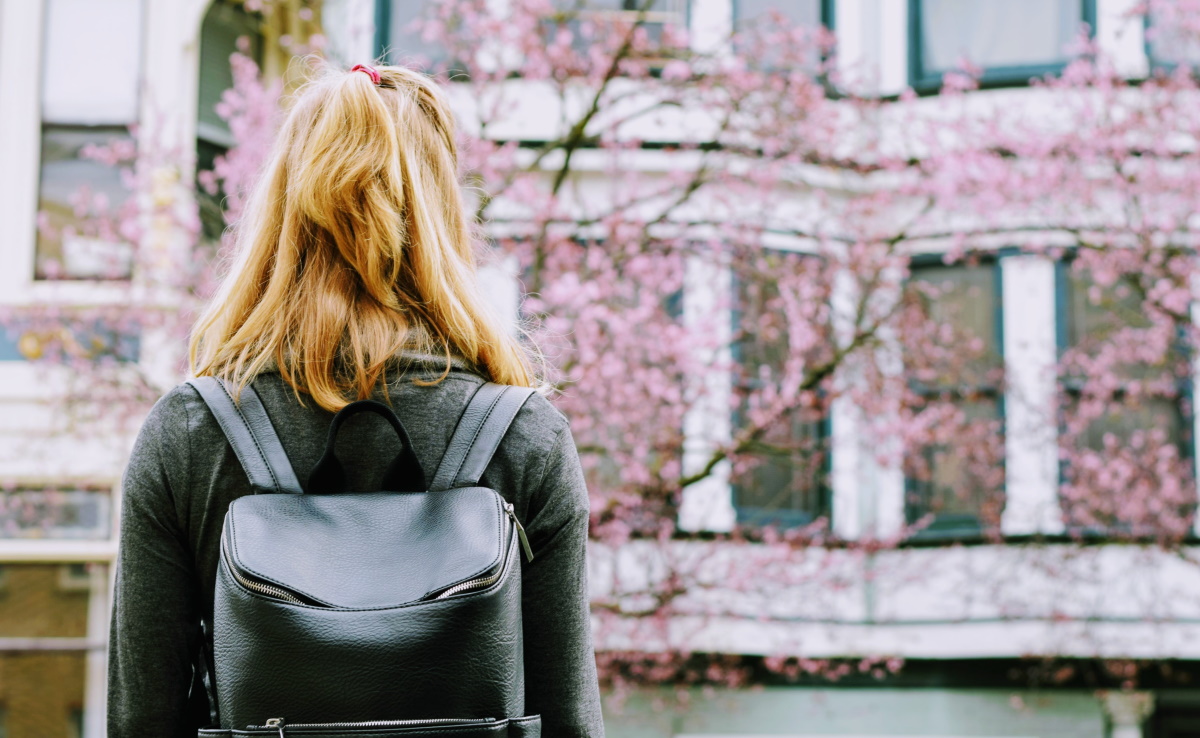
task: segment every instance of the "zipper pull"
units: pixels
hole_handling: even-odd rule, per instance
[[[516,527],[518,536],[528,562],[533,560],[534,556],[525,531],[523,527],[515,514],[514,506],[510,503],[506,502],[504,504],[506,512]]]
[[[286,738],[284,730],[284,718],[270,718],[265,723],[265,727],[278,729],[280,738]]]

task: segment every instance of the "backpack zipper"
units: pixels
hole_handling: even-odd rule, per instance
[[[470,590],[486,588],[498,580],[503,570],[502,564],[492,573],[488,575],[457,584],[437,595],[433,600],[441,600]],[[502,503],[505,512],[515,527],[519,539],[528,561],[532,561],[533,554],[524,529],[517,518],[513,504],[506,501]]]
[[[335,729],[352,728],[371,728],[388,727],[454,725],[464,724],[478,724],[494,722],[494,718],[470,719],[452,719],[446,718],[399,720],[387,720],[356,722],[308,723],[300,723],[286,724],[284,718],[270,718],[261,726],[251,725],[246,728],[253,730],[262,729],[271,729],[278,730],[280,738],[286,738],[285,727],[304,729],[305,728],[331,728]]]
[[[254,592],[301,605],[310,604],[284,589],[256,581],[245,576],[225,554],[226,565],[238,583]]]

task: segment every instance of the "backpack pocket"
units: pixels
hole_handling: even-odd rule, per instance
[[[312,738],[405,738],[430,737],[461,738],[541,738],[541,720],[539,715],[525,717],[508,719],[451,719],[409,720],[327,723],[303,723],[289,724],[283,719],[273,719],[260,726],[249,726],[244,729],[200,729],[197,738],[249,738],[253,737]]]

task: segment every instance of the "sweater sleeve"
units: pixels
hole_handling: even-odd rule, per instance
[[[196,694],[192,694],[192,660],[198,644],[198,608],[193,558],[178,519],[175,498],[187,473],[186,410],[177,393],[168,394],[155,405],[140,431],[122,480],[123,501],[108,656],[108,737],[113,738],[194,736],[197,728]]]
[[[588,495],[580,461],[570,430],[564,424],[546,457],[542,482],[530,501],[526,524],[535,556],[524,568],[522,601],[525,657],[526,713],[542,715],[542,734],[559,738],[603,738],[604,732],[590,623],[586,552],[589,511]]]

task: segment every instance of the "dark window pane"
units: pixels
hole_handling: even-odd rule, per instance
[[[914,285],[927,287],[928,291],[918,294],[924,305],[924,311],[928,318],[938,325],[945,325],[956,334],[971,342],[964,346],[962,366],[941,367],[938,376],[923,384],[940,387],[955,387],[965,383],[977,384],[989,381],[987,373],[1002,366],[999,325],[1000,306],[995,264],[946,266],[941,264],[912,267],[910,280]]]
[[[997,273],[998,265],[992,262],[980,264],[916,265],[911,270],[908,298],[916,300],[924,317],[943,331],[938,342],[956,346],[951,362],[928,361],[921,345],[905,346],[906,364],[912,388],[930,405],[952,403],[962,412],[962,420],[945,444],[910,449],[906,459],[907,517],[911,524],[933,514],[931,529],[966,533],[997,526],[1003,503],[1003,423],[1000,409],[1002,356],[999,327],[1001,310]]]
[[[263,42],[260,17],[246,11],[242,5],[225,0],[219,0],[212,4],[205,16],[201,30],[199,71],[198,122],[197,135],[200,140],[228,148],[233,144],[228,125],[215,111],[224,92],[234,86],[230,56],[239,51],[261,64]]]
[[[1164,476],[1174,482],[1191,476],[1191,436],[1188,393],[1190,363],[1181,343],[1155,361],[1133,360],[1115,367],[1115,382],[1103,381],[1099,386],[1089,383],[1088,357],[1111,351],[1114,341],[1138,341],[1138,332],[1152,327],[1136,284],[1122,277],[1110,285],[1101,286],[1079,265],[1064,265],[1062,335],[1064,346],[1061,406],[1064,420],[1062,442],[1064,457],[1062,503],[1066,520],[1071,529],[1122,535],[1157,535],[1186,526],[1195,502],[1194,492],[1183,491],[1186,499],[1170,499],[1165,490],[1179,487],[1162,483]],[[1109,463],[1128,472],[1118,476],[1102,473]],[[1161,457],[1159,443],[1175,451],[1173,458]],[[1147,497],[1145,489],[1163,490]]]
[[[740,521],[753,524],[804,525],[828,513],[828,431],[826,419],[821,408],[795,408],[780,422],[771,425],[747,454],[755,464],[733,479],[734,498]],[[737,340],[735,354],[740,368],[735,388],[743,402],[735,418],[739,427],[744,427],[748,398],[753,391],[780,378],[791,352],[787,338],[786,317],[781,307],[778,283],[765,274],[737,279]],[[793,254],[769,254],[770,271],[799,268],[801,261],[809,257]]]
[[[108,227],[130,194],[122,179],[119,167],[83,156],[87,146],[107,146],[121,140],[130,141],[125,128],[82,128],[46,126],[42,135],[36,271],[36,278],[128,279],[132,271],[132,246]]]
[[[920,16],[918,47],[921,74],[934,75],[957,69],[963,59],[985,70],[1011,68],[1044,67],[1059,65],[1068,61],[1064,50],[1080,30],[1084,9],[1082,0],[917,0],[915,6]]]
[[[439,44],[421,39],[421,31],[412,29],[412,24],[427,13],[430,8],[429,0],[392,0],[389,15],[389,31],[387,51],[387,58],[390,64],[415,65],[425,69],[446,62],[448,57],[446,49]]]
[[[994,524],[999,521],[1003,501],[1002,488],[995,484],[1000,478],[990,478],[996,469],[988,454],[978,456],[978,450],[988,448],[990,440],[999,438],[1001,423],[998,398],[987,396],[960,402],[967,423],[963,434],[956,436],[957,443],[949,446],[924,449],[926,469],[922,479],[909,479],[909,520],[914,522],[926,515],[935,515],[931,530],[953,529],[957,530],[980,529],[985,523]],[[996,446],[991,450],[999,451],[1001,447]]]
[[[1140,331],[1152,327],[1142,297],[1135,284],[1123,278],[1111,285],[1099,286],[1086,271],[1072,266],[1065,266],[1065,313],[1064,348],[1085,355],[1093,355],[1120,337],[1123,331]],[[1159,385],[1173,385],[1188,372],[1182,346],[1154,361],[1132,361],[1117,367],[1118,374],[1125,380],[1155,381]],[[1068,361],[1068,385],[1073,388],[1078,386],[1079,379],[1071,377],[1072,362]]]

